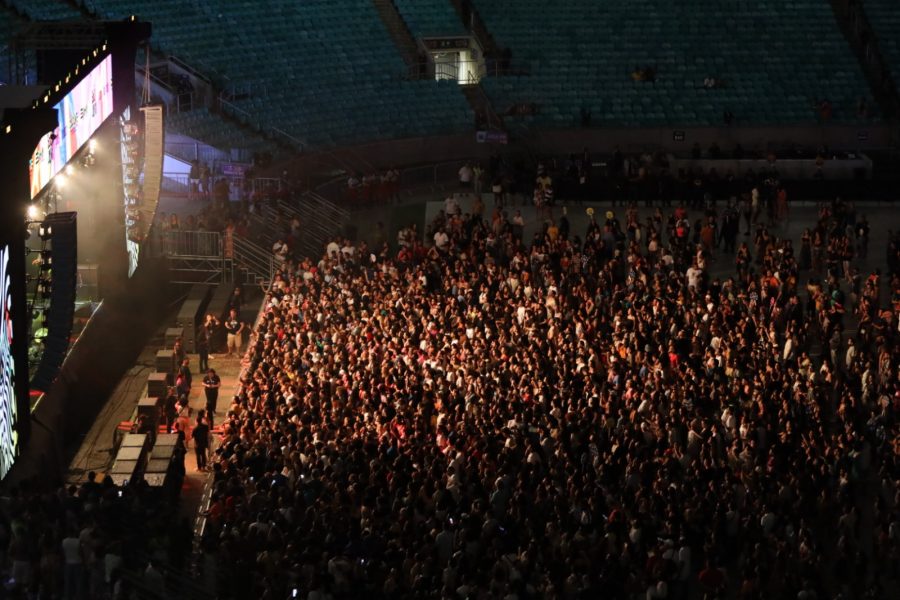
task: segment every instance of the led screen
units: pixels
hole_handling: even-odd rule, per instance
[[[34,151],[29,164],[31,197],[35,197],[65,165],[90,138],[97,129],[113,112],[112,69],[112,55],[106,57],[95,67],[56,105],[59,125],[52,131],[43,136]]]
[[[17,410],[17,403],[15,391],[15,369],[13,349],[12,296],[10,275],[8,271],[9,257],[9,246],[0,248],[0,478],[6,477],[18,453],[18,435],[16,430]]]

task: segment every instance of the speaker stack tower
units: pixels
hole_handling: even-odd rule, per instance
[[[41,224],[51,248],[52,266],[50,273],[50,291],[49,304],[45,311],[47,334],[44,340],[44,352],[31,380],[31,389],[46,391],[58,374],[68,351],[72,329],[75,305],[77,276],[77,220],[75,212],[52,213]]]

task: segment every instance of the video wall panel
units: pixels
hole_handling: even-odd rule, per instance
[[[30,188],[31,198],[37,196],[41,191],[91,137],[105,120],[113,114],[113,87],[112,56],[108,55],[93,68],[55,107],[58,113],[59,124],[54,130],[44,135],[36,147],[29,163]]]
[[[10,246],[0,246],[0,479],[4,478],[11,468],[19,452],[19,436],[17,428],[18,408],[16,381],[17,376],[13,346],[15,331],[13,320],[15,311],[13,305],[13,280],[10,270]]]

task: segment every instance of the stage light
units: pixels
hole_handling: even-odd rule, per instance
[[[65,174],[68,176],[72,176],[75,172],[73,167],[71,164],[66,166],[65,170]]]
[[[52,225],[43,223],[39,226],[38,232],[40,239],[44,241],[49,240],[52,236],[53,232],[52,231]]]
[[[40,271],[48,271],[52,269],[52,252],[48,250],[41,250],[40,253]]]
[[[10,134],[12,130],[12,129],[11,125],[7,125],[5,130],[6,134]]]
[[[51,287],[50,282],[46,281],[42,281],[38,283],[37,290],[38,295],[43,299],[49,299],[52,291]]]
[[[40,209],[37,204],[32,204],[27,208],[27,213],[28,219],[34,221],[38,219],[40,215]]]
[[[88,145],[89,151],[90,153],[94,153],[97,147],[97,140],[93,138],[89,140]]]

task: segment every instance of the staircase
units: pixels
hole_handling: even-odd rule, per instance
[[[274,277],[276,263],[274,255],[271,251],[245,238],[233,235],[233,249],[230,267],[231,267],[233,281],[248,284],[261,285],[266,287],[270,284]]]
[[[417,66],[420,61],[417,43],[409,28],[397,9],[392,0],[372,0],[375,7],[391,38],[405,62],[412,69]]]
[[[855,53],[869,84],[872,94],[887,118],[900,116],[900,94],[897,83],[892,79],[889,67],[878,46],[878,40],[865,12],[862,2],[849,3],[844,0],[829,0],[838,25],[851,48]]]
[[[495,111],[490,100],[479,83],[461,86],[463,93],[476,115],[481,115],[484,120],[484,125],[487,129],[494,130],[502,130],[504,127],[502,119]]]
[[[349,211],[313,192],[307,192],[291,203],[278,201],[277,209],[288,215],[297,217],[301,224],[302,236],[298,241],[298,250],[301,255],[316,259],[322,255],[325,246],[331,238],[341,234],[350,217]]]

